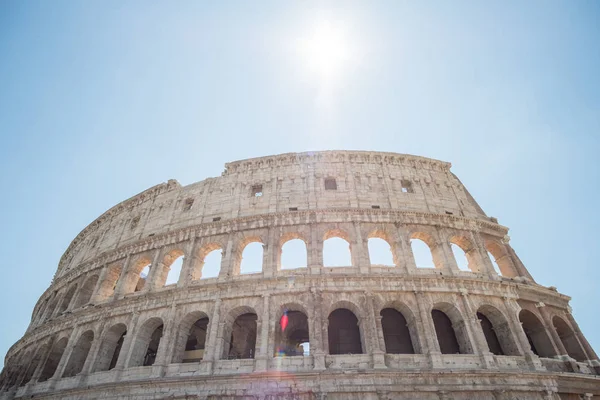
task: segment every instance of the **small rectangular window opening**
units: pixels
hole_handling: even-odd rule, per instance
[[[290,206],[289,211],[298,211],[298,207],[291,207]]]
[[[220,221],[221,219],[221,217],[215,217],[211,220],[214,222]]]
[[[252,196],[255,197],[261,197],[263,194],[263,188],[261,184],[257,185],[253,185],[252,188]]]
[[[189,198],[185,200],[183,210],[185,211],[189,211],[191,208],[194,202],[194,200],[193,198]]]
[[[326,178],[324,183],[325,185],[325,190],[337,190],[337,184],[335,178]]]
[[[380,206],[378,205],[372,205],[372,209],[380,209]]]
[[[414,193],[411,182],[407,180],[402,180],[401,183],[402,189],[401,189],[403,193]]]
[[[448,215],[453,215],[453,212],[447,211],[444,212]]]

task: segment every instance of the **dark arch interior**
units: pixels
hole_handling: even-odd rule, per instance
[[[184,354],[182,362],[185,363],[198,362],[202,360],[204,356],[205,345],[206,343],[207,330],[209,319],[206,317],[199,319],[191,326],[186,343]]]
[[[477,318],[479,319],[480,323],[482,329],[490,352],[496,355],[504,355],[505,353],[503,350],[495,330],[492,322],[483,314],[477,311]]]
[[[442,354],[456,354],[460,353],[460,350],[456,335],[451,321],[444,312],[437,310],[432,310],[432,316],[440,349]]]
[[[298,356],[307,355],[309,348],[309,337],[308,318],[302,311],[284,311],[275,327],[275,356]],[[283,322],[285,317],[287,317],[287,325]]]
[[[254,358],[257,332],[257,315],[254,313],[246,313],[236,318],[233,325],[230,337],[228,356],[229,358],[238,359],[247,359]]]
[[[402,313],[392,308],[387,308],[382,310],[380,314],[383,320],[381,320],[384,338],[386,350],[386,353],[393,354],[414,354],[415,352],[406,320]]]
[[[363,350],[362,347],[360,330],[357,317],[350,311],[346,309],[337,309],[329,315],[328,335],[329,343],[329,354],[362,354]]]
[[[143,362],[142,366],[149,366],[153,365],[156,359],[157,352],[159,347],[161,338],[163,333],[163,326],[162,324],[156,328],[152,334],[150,338],[150,342],[149,342]]]
[[[553,324],[559,337],[569,356],[573,358],[578,361],[585,361],[587,358],[572,329],[568,326],[566,322],[559,317],[554,317]]]
[[[544,326],[538,318],[531,312],[527,310],[522,310],[519,315],[520,322],[529,342],[532,352],[541,357],[552,357],[556,355],[552,344]]]

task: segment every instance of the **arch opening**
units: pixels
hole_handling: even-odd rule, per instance
[[[391,246],[387,240],[377,237],[372,237],[368,239],[368,248],[370,264],[373,265],[387,266],[391,267],[395,266],[394,258]]]
[[[151,266],[152,265],[148,264],[143,267],[139,273],[139,276],[135,287],[134,292],[140,292],[145,286],[150,273],[150,268]]]
[[[415,238],[410,239],[410,244],[413,255],[415,262],[416,268],[435,268],[435,264],[433,259],[433,255],[431,249],[427,243],[421,239]]]
[[[170,264],[169,266],[165,265],[168,270],[167,276],[164,285],[165,286],[177,284],[180,276],[185,256],[182,254],[176,257]]]
[[[196,320],[189,328],[181,361],[183,363],[187,363],[200,362],[204,357],[209,320],[208,317],[203,317]]]
[[[450,319],[444,312],[434,309],[431,313],[435,327],[438,343],[442,354],[459,354],[461,353],[457,337]]]
[[[328,332],[329,354],[363,354],[361,334],[358,319],[352,311],[344,308],[338,308],[331,313],[328,318]]]
[[[281,315],[278,322],[275,327],[275,356],[308,356],[310,351],[309,328],[307,316],[302,311],[285,309]]]
[[[463,271],[470,271],[469,265],[469,261],[466,253],[461,247],[454,243],[451,243],[451,247],[453,255],[456,261],[456,263],[459,269]]]
[[[111,370],[116,366],[127,331],[127,327],[121,323],[112,326],[106,333],[100,346],[95,367],[94,372],[106,371]]]
[[[323,243],[323,266],[328,267],[351,266],[353,265],[352,260],[351,247],[349,241],[337,236],[326,239]]]
[[[524,309],[519,314],[519,319],[526,336],[529,342],[531,350],[533,353],[541,357],[552,357],[556,355],[552,342],[544,326],[535,314],[528,310]]]
[[[142,325],[134,341],[133,348],[130,359],[129,367],[142,366],[150,366],[154,364],[160,345],[163,332],[163,321],[159,318],[151,318]]]
[[[222,258],[222,249],[218,248],[209,252],[204,258],[203,264],[201,268],[202,274],[201,279],[212,278],[218,277],[220,271]]]
[[[386,308],[380,311],[381,321],[385,345],[386,353],[391,354],[415,354],[415,350],[411,339],[411,335],[409,330],[407,321],[403,314],[394,308]]]
[[[500,276],[504,276],[493,254],[488,251],[487,250],[487,254],[491,262],[495,272]]]
[[[586,361],[587,357],[576,336],[575,333],[563,319],[557,316],[555,316],[552,321],[555,329],[568,355],[572,358],[578,361],[582,362]]]
[[[260,242],[251,242],[245,246],[242,252],[239,273],[242,274],[249,274],[258,273],[262,272],[263,268],[263,258],[264,244]]]
[[[489,351],[495,355],[505,355],[499,340],[492,323],[485,315],[478,311],[476,314],[485,337]]]
[[[53,377],[55,373],[60,361],[62,357],[67,344],[67,338],[62,338],[52,346],[50,353],[47,358],[43,369],[41,374],[37,382],[43,382]]]
[[[281,247],[281,259],[280,264],[282,270],[302,268],[306,268],[308,264],[307,259],[307,247],[305,242],[301,239],[290,239],[284,243]]]
[[[253,312],[249,312],[238,316],[231,325],[229,335],[223,336],[229,339],[229,342],[226,342],[224,348],[227,351],[226,358],[233,359],[249,359],[254,358],[255,354],[257,331],[257,314]]]
[[[480,307],[476,314],[485,337],[490,352],[496,355],[503,355],[516,356],[521,354],[512,331],[508,322],[502,313],[497,309],[490,305],[485,305]]]
[[[86,304],[90,301],[98,280],[99,279],[98,275],[92,275],[86,280],[84,284],[80,290],[76,300],[74,304],[74,309],[80,308]]]
[[[67,310],[73,298],[77,288],[77,285],[72,285],[64,297],[61,303],[57,314],[59,314]]]
[[[82,370],[89,353],[92,343],[94,339],[94,335],[93,331],[89,330],[81,335],[72,351],[63,374],[63,377],[71,377],[79,374]]]

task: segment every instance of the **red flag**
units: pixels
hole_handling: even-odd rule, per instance
[[[288,318],[287,311],[285,311],[280,320],[280,324],[283,332],[286,328],[288,324]]]

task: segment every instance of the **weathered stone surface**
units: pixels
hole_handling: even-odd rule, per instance
[[[39,299],[26,334],[8,351],[0,380],[0,398],[105,399],[347,399],[550,399],[591,398],[600,395],[600,362],[569,312],[568,297],[536,283],[508,243],[507,228],[485,214],[445,162],[415,156],[375,152],[335,151],[277,155],[229,163],[221,176],[183,187],[174,180],[155,186],[109,209],[76,237],[62,257],[52,284]],[[351,266],[323,267],[323,243],[332,236],[347,240],[351,251]],[[281,268],[281,247],[290,239],[303,239],[307,249],[307,268],[288,270]],[[243,274],[240,268],[244,247],[253,242],[263,243],[263,261],[260,273]],[[389,243],[395,266],[370,265],[368,239],[381,238]],[[430,248],[435,268],[417,268],[410,245],[413,239],[423,240]],[[204,258],[214,250],[223,251],[218,277],[203,277]],[[173,261],[185,256],[178,283],[164,286]],[[466,253],[469,271],[459,270],[450,245],[455,244]],[[492,254],[503,276],[497,274],[488,253]],[[145,265],[150,265],[148,276],[139,279]]]

